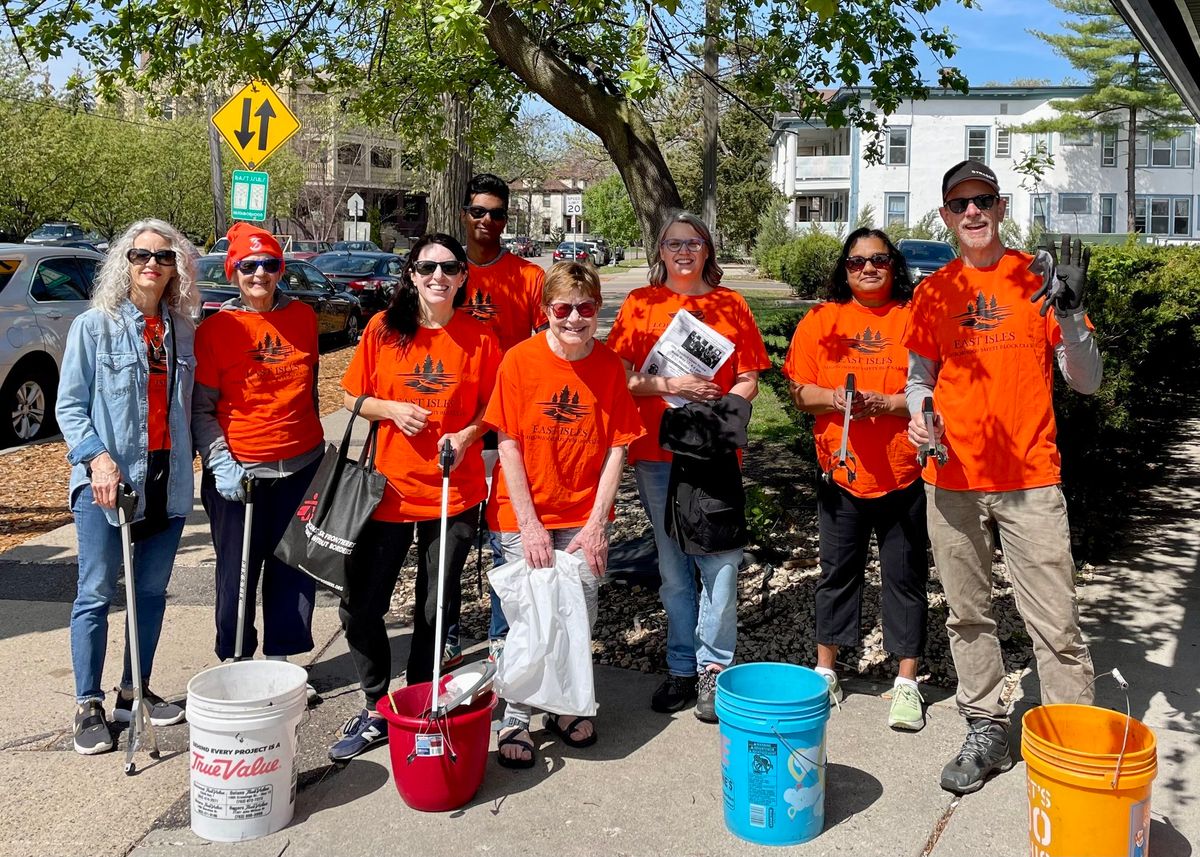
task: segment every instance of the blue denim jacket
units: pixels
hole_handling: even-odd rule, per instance
[[[75,319],[68,334],[57,397],[56,416],[68,448],[67,457],[72,466],[68,503],[89,480],[86,463],[106,450],[139,496],[134,520],[144,518],[144,487],[148,464],[148,357],[144,339],[145,316],[127,299],[118,307],[116,320],[94,307]],[[171,441],[167,510],[168,517],[184,516],[192,512],[194,491],[193,450],[190,421],[195,368],[194,323],[173,312],[168,313],[164,302],[161,315],[167,323],[166,343],[168,365],[174,373],[172,400],[169,404],[168,425]],[[110,524],[118,525],[116,510],[104,509]]]

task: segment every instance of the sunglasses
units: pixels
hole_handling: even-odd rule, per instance
[[[982,194],[971,197],[962,197],[946,200],[945,205],[950,211],[956,214],[961,214],[965,212],[969,204],[974,203],[979,210],[984,211],[991,209],[999,198],[996,194]]]
[[[874,268],[879,269],[891,268],[893,260],[890,255],[885,253],[877,253],[866,257],[860,256],[849,256],[845,261],[845,266],[848,271],[853,271],[857,272],[863,270],[867,263],[870,262]]]
[[[137,248],[133,248],[127,252],[126,257],[129,262],[136,265],[146,265],[152,257],[160,266],[176,266],[177,253],[170,249],[155,251]]]
[[[574,310],[577,312],[581,318],[591,318],[595,316],[599,306],[593,301],[585,301],[577,304],[565,302],[556,302],[549,305],[550,311],[554,318],[559,320],[568,318]]]
[[[241,273],[247,275],[253,275],[260,267],[268,274],[273,274],[278,272],[283,264],[281,259],[275,258],[270,258],[259,260],[242,260],[236,263],[236,269]]]
[[[472,218],[476,220],[482,220],[485,216],[489,215],[493,221],[506,221],[508,218],[508,212],[506,208],[487,208],[480,206],[470,205],[462,207],[462,211],[466,213]]]
[[[413,263],[413,270],[417,273],[423,276],[427,276],[431,275],[440,267],[443,273],[449,276],[454,276],[466,270],[466,264],[458,260],[439,261],[429,260],[420,260]]]
[[[685,248],[693,253],[698,252],[705,248],[705,242],[700,239],[667,239],[662,241],[660,246],[673,253],[679,252]]]

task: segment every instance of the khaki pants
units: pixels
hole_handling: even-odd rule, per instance
[[[1008,708],[1001,702],[1005,673],[992,606],[992,521],[997,525],[1017,607],[1032,639],[1044,703],[1093,703],[1093,665],[1080,631],[1065,500],[1059,485],[1003,492],[953,491],[926,485],[928,528],[936,566],[948,600],[947,632],[958,677],[957,705],[963,716],[1008,722]]]

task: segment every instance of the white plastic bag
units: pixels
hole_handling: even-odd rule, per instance
[[[591,631],[584,586],[596,584],[594,576],[582,558],[556,550],[554,568],[529,569],[523,560],[513,561],[492,570],[488,576],[492,587],[500,599],[510,629],[498,664],[494,687],[500,697],[557,714],[590,717],[596,714],[591,645]]]

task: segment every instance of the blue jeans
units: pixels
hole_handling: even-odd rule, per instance
[[[635,473],[641,502],[651,520],[657,549],[661,584],[659,594],[667,616],[667,664],[670,675],[691,676],[711,665],[730,666],[733,661],[737,632],[737,574],[742,558],[742,549],[704,556],[685,554],[665,530],[665,516],[670,467],[670,462],[640,461],[635,464]],[[702,590],[697,594],[695,578],[698,569]]]
[[[488,588],[491,607],[489,629],[489,641],[503,640],[508,634],[509,626],[502,609],[499,597],[489,584]],[[493,569],[505,564],[505,553],[501,541],[502,533],[489,530],[489,545],[493,554]]]
[[[123,563],[120,529],[109,524],[103,509],[94,504],[90,484],[78,490],[72,506],[79,547],[78,591],[69,622],[77,704],[92,699],[103,700],[101,685],[108,633],[108,614]],[[184,525],[184,517],[171,517],[165,530],[133,545],[134,576],[142,682],[148,684],[165,612],[166,591]],[[120,687],[133,687],[127,639]]]

